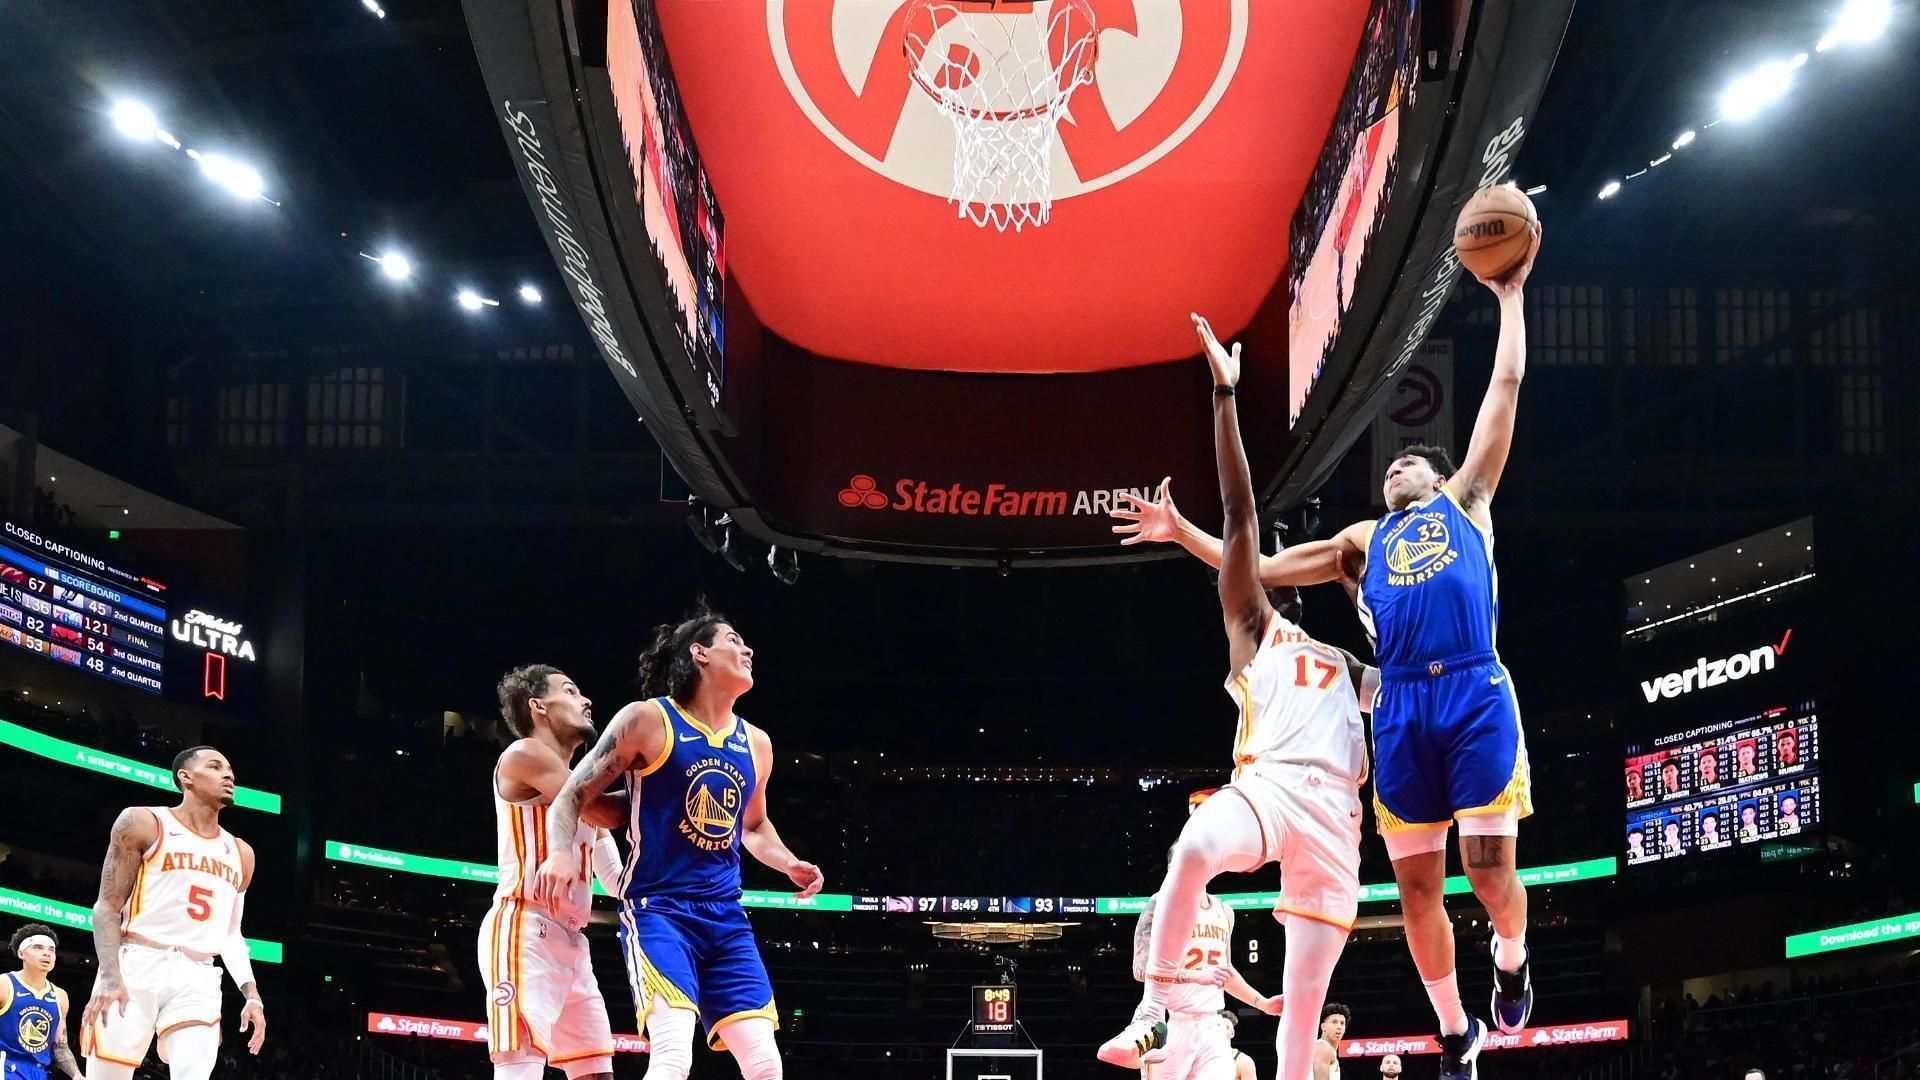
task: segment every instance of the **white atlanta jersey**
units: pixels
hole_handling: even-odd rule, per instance
[[[491,786],[496,815],[498,882],[495,895],[496,906],[509,899],[535,906],[531,883],[548,852],[547,821],[549,806],[541,795],[525,802],[510,802],[499,793],[497,770]],[[594,828],[582,821],[575,832],[576,862],[580,877],[562,903],[564,910],[548,913],[572,930],[584,927],[590,912],[592,849],[597,834]]]
[[[235,908],[242,891],[243,871],[237,840],[222,827],[211,836],[197,833],[167,807],[147,807],[159,823],[159,837],[144,856],[123,919],[123,930],[157,946],[177,948],[202,957],[217,955],[225,948],[235,929]]]
[[[1243,671],[1230,678],[1225,688],[1241,709],[1234,750],[1236,777],[1241,768],[1256,763],[1310,765],[1359,785],[1366,778],[1367,758],[1364,729],[1355,686],[1344,653],[1311,638],[1300,626],[1273,612],[1256,652]]]
[[[1179,975],[1183,978],[1191,977],[1207,969],[1232,963],[1233,912],[1224,902],[1209,894],[1203,894],[1195,923],[1179,958]],[[1224,991],[1218,987],[1185,982],[1172,985],[1167,1002],[1168,1012],[1174,1014],[1217,1013],[1225,1008]],[[1144,972],[1157,898],[1151,898],[1136,927],[1134,966],[1137,979]]]

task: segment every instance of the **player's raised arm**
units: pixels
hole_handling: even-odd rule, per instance
[[[1523,289],[1539,249],[1541,230],[1536,222],[1531,249],[1522,264],[1500,280],[1479,279],[1499,298],[1500,327],[1492,377],[1478,414],[1465,458],[1446,484],[1470,515],[1484,526],[1490,521],[1487,510],[1507,462],[1513,437],[1518,395],[1526,367],[1526,336]]]
[[[134,806],[123,809],[113,825],[92,917],[98,968],[97,984],[81,1018],[84,1031],[112,1003],[123,1016],[130,999],[121,977],[120,958],[124,914],[143,858],[160,837],[158,820],[149,811]]]
[[[500,759],[498,770],[499,780],[506,784],[536,791],[550,803],[556,800],[570,778],[570,773],[564,762],[530,742],[523,740],[509,746]],[[626,800],[621,796],[604,792],[582,802],[579,818],[595,828],[608,829],[620,826],[626,818]]]
[[[1363,569],[1370,522],[1357,522],[1330,539],[1296,545],[1260,559],[1260,584],[1265,588],[1312,585],[1331,581],[1356,582]],[[1171,497],[1170,478],[1163,481],[1151,503],[1125,491],[1116,494],[1129,505],[1112,513],[1124,523],[1112,527],[1114,532],[1123,536],[1122,546],[1146,542],[1174,542],[1215,569],[1222,565],[1223,542],[1185,519]]]
[[[760,728],[749,726],[749,734],[757,782],[748,803],[741,831],[742,846],[759,862],[787,876],[801,890],[795,895],[803,900],[817,894],[824,887],[824,875],[818,866],[800,859],[785,845],[767,814],[767,789],[774,763],[770,739]]]
[[[630,769],[634,761],[654,761],[662,755],[667,734],[657,705],[650,700],[629,703],[617,713],[591,752],[580,762],[554,798],[548,812],[548,854],[535,875],[534,897],[551,910],[561,910],[562,901],[582,872],[572,845],[580,822],[582,806],[601,796],[618,776]],[[629,793],[629,798],[638,798],[637,790]]]
[[[1219,584],[1223,615],[1229,637],[1231,670],[1237,673],[1253,658],[1272,609],[1260,583],[1258,511],[1235,406],[1235,389],[1241,373],[1241,348],[1237,342],[1230,350],[1218,342],[1206,320],[1195,313],[1192,317],[1214,378],[1213,403],[1216,456],[1224,519]]]

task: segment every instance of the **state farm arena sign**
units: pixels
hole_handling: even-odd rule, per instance
[[[375,1034],[416,1036],[438,1039],[486,1043],[490,1035],[486,1024],[479,1023],[373,1012],[368,1014],[368,1031]],[[613,1039],[616,1052],[648,1053],[648,1041],[635,1035],[615,1034]]]
[[[1629,1025],[1626,1019],[1576,1024],[1526,1028],[1512,1034],[1488,1031],[1483,1046],[1484,1050],[1546,1048],[1623,1041],[1629,1037]],[[1434,1036],[1402,1036],[1397,1037],[1350,1039],[1340,1042],[1338,1052],[1341,1057],[1381,1057],[1388,1054],[1407,1055],[1436,1054],[1440,1051]]]

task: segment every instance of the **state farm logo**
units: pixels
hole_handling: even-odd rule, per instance
[[[1698,689],[1718,686],[1775,668],[1779,658],[1786,652],[1793,630],[1788,628],[1778,643],[1766,645],[1721,659],[1699,658],[1692,667],[1640,682],[1646,702],[1652,704],[1662,698],[1675,698]]]
[[[1122,493],[1151,501],[1153,485],[1128,488],[1068,490],[1021,489],[999,483],[972,485],[957,482],[945,486],[911,478],[902,478],[892,485],[891,494],[870,474],[854,474],[836,496],[839,505],[849,509],[887,510],[928,515],[976,517],[1033,517],[1106,515],[1123,506]]]

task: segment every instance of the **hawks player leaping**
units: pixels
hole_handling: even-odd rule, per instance
[[[1278,1040],[1281,1077],[1302,1078],[1309,1074],[1321,1003],[1357,912],[1361,805],[1357,794],[1366,774],[1367,758],[1359,704],[1373,683],[1372,674],[1349,655],[1313,640],[1296,624],[1298,593],[1288,588],[1275,605],[1258,583],[1259,530],[1255,500],[1233,399],[1240,369],[1238,344],[1229,352],[1215,339],[1204,318],[1193,318],[1214,374],[1214,431],[1226,527],[1219,590],[1230,647],[1229,693],[1240,707],[1233,782],[1194,811],[1181,832],[1156,902],[1143,998],[1129,1026],[1097,1051],[1101,1061],[1129,1067],[1163,1056],[1155,1030],[1175,984],[1199,976],[1179,964],[1210,878],[1223,871],[1246,872],[1276,860],[1281,866],[1286,950],[1282,980],[1285,1005]]]
[[[1389,511],[1377,521],[1353,524],[1332,539],[1299,545],[1263,560],[1258,577],[1268,587],[1342,581],[1375,641],[1384,677],[1374,713],[1375,804],[1402,898],[1408,945],[1441,1023],[1440,1080],[1472,1080],[1485,1028],[1462,1007],[1455,975],[1454,939],[1443,899],[1446,839],[1453,820],[1460,822],[1462,862],[1494,928],[1492,1019],[1506,1033],[1525,1027],[1534,1001],[1525,942],[1527,897],[1515,871],[1518,821],[1532,812],[1529,770],[1513,683],[1495,651],[1498,605],[1490,505],[1509,455],[1526,350],[1523,289],[1540,246],[1536,224],[1532,249],[1520,267],[1501,280],[1481,280],[1498,298],[1501,320],[1493,373],[1464,461],[1457,470],[1440,447],[1409,446],[1388,468],[1382,488]],[[1155,503],[1134,499],[1115,532],[1135,534],[1123,542],[1172,541],[1225,570],[1230,549],[1181,518],[1164,484]]]

